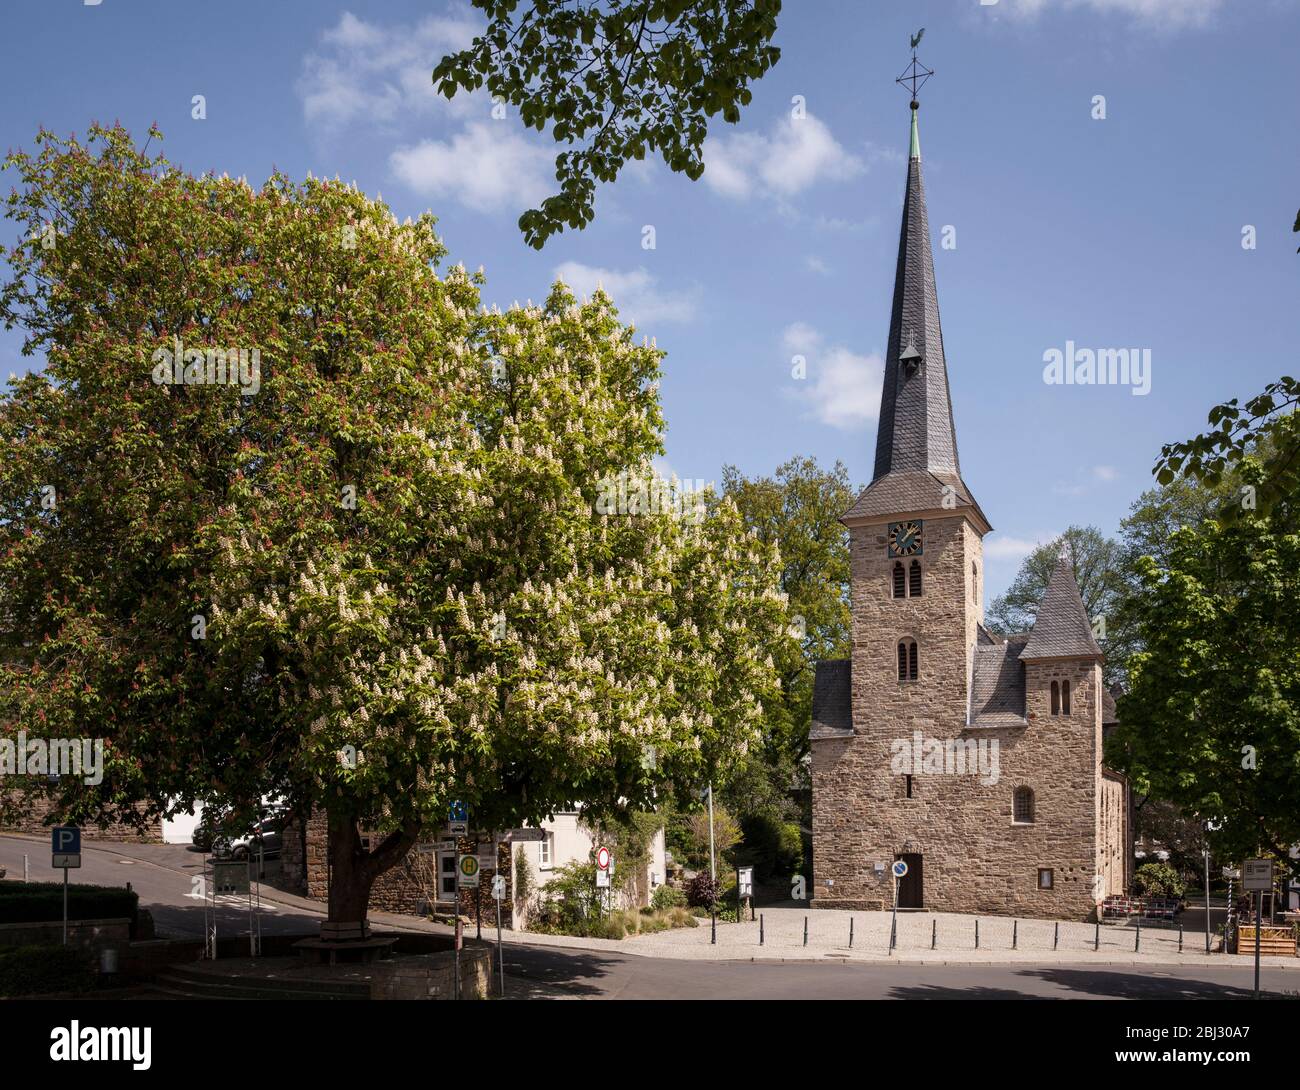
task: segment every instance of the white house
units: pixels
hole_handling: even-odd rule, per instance
[[[525,856],[535,875],[539,890],[547,885],[559,868],[570,862],[588,862],[598,846],[592,831],[583,825],[577,812],[561,812],[540,826],[546,835],[544,840],[518,843],[514,846],[513,859]],[[660,828],[652,839],[645,873],[638,884],[645,891],[653,890],[666,881],[666,851],[664,830]],[[624,874],[620,870],[620,861],[615,857],[615,885],[621,885]],[[621,897],[616,902],[616,907],[629,907],[620,903]]]

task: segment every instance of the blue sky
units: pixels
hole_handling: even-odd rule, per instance
[[[582,292],[602,281],[625,315],[666,348],[667,465],[684,478],[714,480],[727,462],[757,475],[800,453],[845,462],[858,485],[869,480],[905,170],[908,96],[892,82],[908,63],[907,35],[924,25],[921,59],[938,73],[922,93],[921,138],[945,341],[964,476],[996,529],[986,542],[988,593],[1004,590],[1028,549],[1075,522],[1113,531],[1149,478],[1160,445],[1200,431],[1210,405],[1296,371],[1298,238],[1289,231],[1300,203],[1299,84],[1293,54],[1300,18],[1297,0],[931,0],[900,5],[869,0],[787,0],[777,40],[783,55],[737,126],[715,125],[701,182],[644,164],[599,192],[595,224],[554,238],[540,255],[523,244],[515,219],[550,191],[555,147],[476,95],[448,103],[434,95],[427,75],[439,56],[471,35],[478,18],[467,6],[438,0],[381,2],[45,0],[6,5],[0,145],[29,148],[38,126],[82,134],[90,120],[119,120],[139,135],[156,120],[173,163],[261,180],[273,169],[341,176],[385,197],[399,217],[432,209],[454,260],[487,270],[489,303],[543,298],[558,273]],[[1043,354],[1070,341],[1083,348],[1150,348],[1152,388],[1044,384]],[[0,334],[0,371],[24,371],[17,331]],[[807,378],[790,377],[794,354],[807,358]],[[206,119],[191,118],[193,95],[206,96]],[[954,228],[955,249],[939,246],[943,227]],[[807,117],[791,118],[794,96],[803,96]],[[1245,226],[1255,226],[1256,248],[1242,248]],[[642,247],[645,226],[654,226],[655,249]],[[1105,96],[1105,120],[1094,119],[1096,95]]]

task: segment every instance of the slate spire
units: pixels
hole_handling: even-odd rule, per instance
[[[911,131],[906,192],[904,200],[874,468],[873,481],[891,472],[927,471],[941,478],[961,478],[952,414],[921,165],[918,119],[919,103],[911,101]]]

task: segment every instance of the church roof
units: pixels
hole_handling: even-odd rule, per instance
[[[1094,638],[1073,571],[1073,565],[1068,551],[1063,550],[1040,603],[1030,637],[1021,655],[1024,661],[1069,657],[1102,658],[1102,652]]]
[[[978,507],[961,477],[938,304],[914,105],[912,116],[913,126],[884,373],[873,478],[845,519],[894,514],[935,508]]]
[[[851,661],[847,659],[819,661],[816,665],[812,704],[812,725],[810,733],[810,741],[838,738],[849,738],[853,736],[851,705]]]
[[[1026,705],[1025,678],[1020,656],[1025,645],[1025,636],[1005,638],[999,642],[978,642],[975,647],[971,693],[970,719],[973,726],[1024,726]]]

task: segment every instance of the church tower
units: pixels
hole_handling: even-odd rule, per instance
[[[1082,918],[1091,910],[1101,859],[1101,659],[1068,564],[1054,576],[1031,635],[995,637],[983,627],[982,540],[992,528],[961,474],[933,263],[921,159],[916,88],[927,73],[913,55],[909,156],[872,480],[842,520],[849,529],[851,562],[852,658],[817,664],[810,738],[813,799],[813,905],[862,909],[889,907],[894,897],[893,863],[908,864],[897,890],[899,907]],[[1074,699],[1063,715],[1059,696],[1068,677]]]

